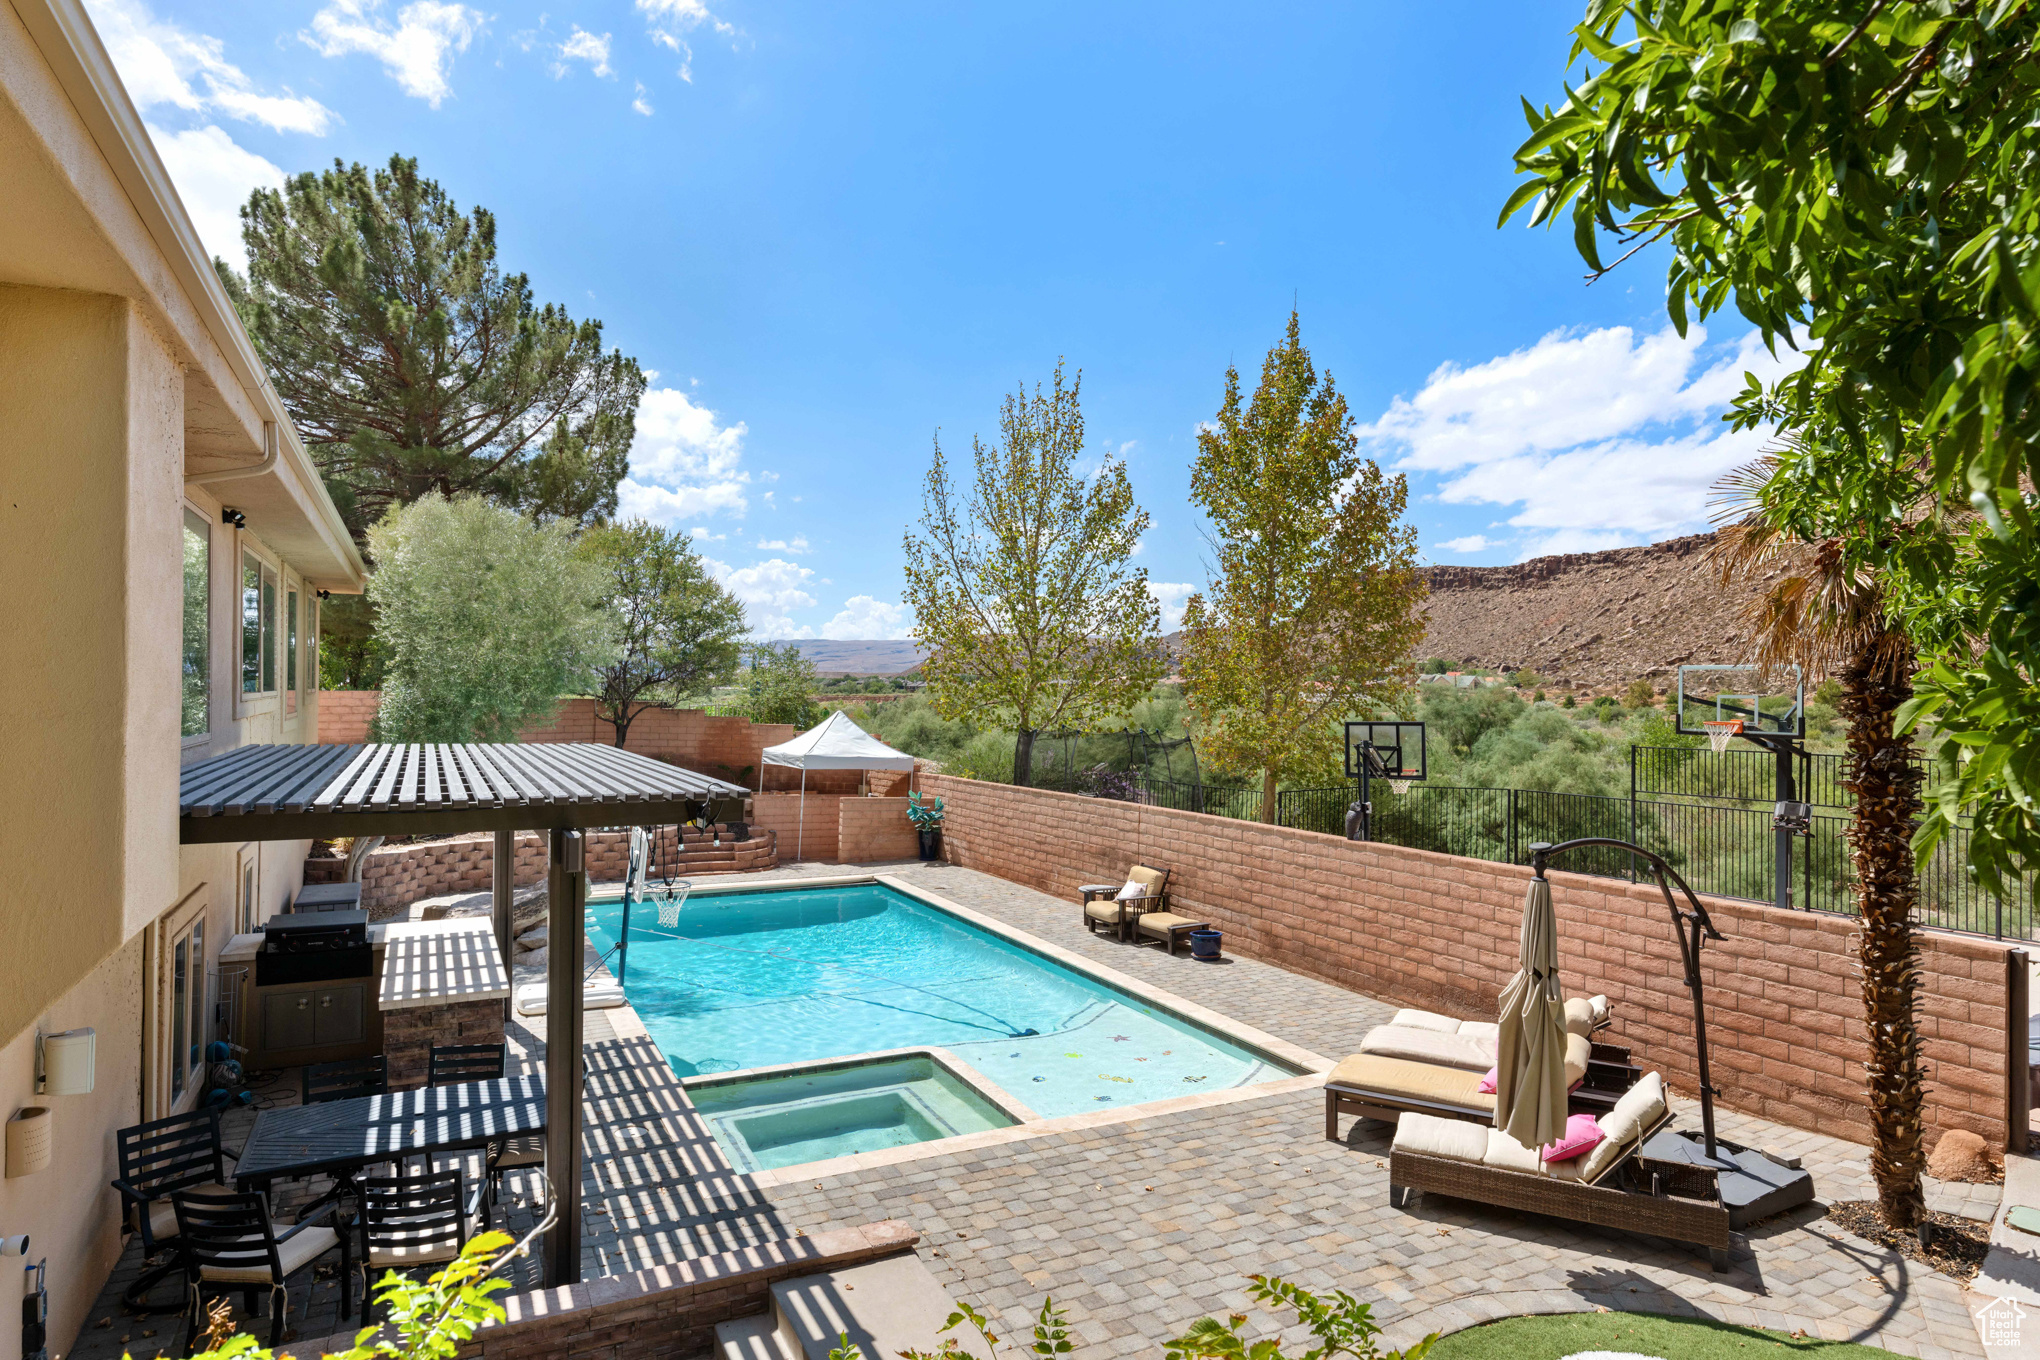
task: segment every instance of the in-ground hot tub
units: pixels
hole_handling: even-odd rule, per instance
[[[690,1099],[736,1170],[761,1171],[1011,1126],[1039,1117],[943,1049],[920,1048],[688,1078],[683,1081]]]

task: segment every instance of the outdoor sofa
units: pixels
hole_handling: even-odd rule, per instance
[[[1407,1112],[1492,1124],[1496,1095],[1478,1090],[1483,1077],[1497,1062],[1498,1026],[1492,1022],[1460,1021],[1444,1015],[1407,1008],[1397,1012],[1388,1025],[1375,1027],[1362,1041],[1361,1051],[1340,1062],[1327,1077],[1325,1088],[1326,1138],[1337,1141],[1339,1115],[1346,1114],[1394,1122]],[[1607,997],[1573,998],[1566,1001],[1567,1049],[1565,1068],[1569,1088],[1585,1078],[1592,1053],[1591,1034],[1610,1023]]]
[[[1718,1198],[1700,1199],[1665,1192],[1664,1182],[1637,1167],[1636,1154],[1643,1141],[1670,1122],[1662,1078],[1649,1072],[1599,1118],[1607,1139],[1576,1160],[1550,1163],[1503,1132],[1466,1121],[1411,1112],[1400,1119],[1390,1156],[1390,1203],[1401,1208],[1412,1193],[1427,1192],[1594,1225],[1644,1233],[1706,1247],[1714,1269],[1726,1269],[1731,1215]]]

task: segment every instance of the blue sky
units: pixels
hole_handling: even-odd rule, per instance
[[[1580,2],[1418,6],[853,5],[644,0],[479,9],[452,0],[87,0],[208,247],[239,262],[236,208],[252,186],[343,159],[375,164],[405,152],[456,198],[497,213],[501,261],[653,371],[623,507],[692,531],[765,636],[903,636],[899,543],[917,513],[932,438],[963,458],[974,433],[994,435],[1001,395],[1049,376],[1059,356],[1081,372],[1092,446],[1122,455],[1153,524],[1140,555],[1171,624],[1206,568],[1199,519],[1186,497],[1195,428],[1216,409],[1229,361],[1251,380],[1295,300],[1312,355],[1346,393],[1371,455],[1411,477],[1411,511],[1428,561],[1482,564],[1651,541],[1705,528],[1707,486],[1759,446],[1717,422],[1744,369],[1773,365],[1732,317],[1680,342],[1663,319],[1663,259],[1643,256],[1588,289],[1566,233],[1494,228],[1523,126],[1517,96],[1553,97]]]

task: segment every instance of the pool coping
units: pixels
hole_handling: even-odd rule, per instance
[[[714,885],[694,889],[689,896],[740,894],[801,888],[882,885],[948,913],[1003,940],[1283,1064],[1306,1069],[1296,1076],[1148,1102],[1035,1120],[1007,1127],[769,1170],[745,1171],[730,1167],[730,1174],[746,1177],[759,1189],[840,1175],[1166,1115],[1319,1090],[1334,1064],[1320,1055],[1157,987],[1143,982],[889,874],[869,872]],[[642,1020],[626,1002],[633,1028],[642,1031]],[[704,1118],[688,1100],[689,1111],[696,1119]],[[677,1078],[684,1098],[687,1079]],[[813,1062],[775,1066],[811,1067]],[[716,1155],[728,1163],[717,1145]]]
[[[799,1061],[678,1078],[682,1087],[690,1092],[698,1088],[807,1073],[870,1065],[899,1058],[924,1057],[939,1065],[1017,1124],[1041,1122],[1043,1117],[947,1048],[933,1045],[916,1045],[822,1059]]]

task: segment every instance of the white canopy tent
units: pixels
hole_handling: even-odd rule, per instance
[[[864,731],[840,710],[832,711],[822,723],[780,745],[763,748],[762,757],[764,764],[798,768],[802,771],[800,817],[797,833],[796,859],[800,858],[804,837],[805,788],[807,771],[843,769],[913,771],[915,758],[899,751]]]

